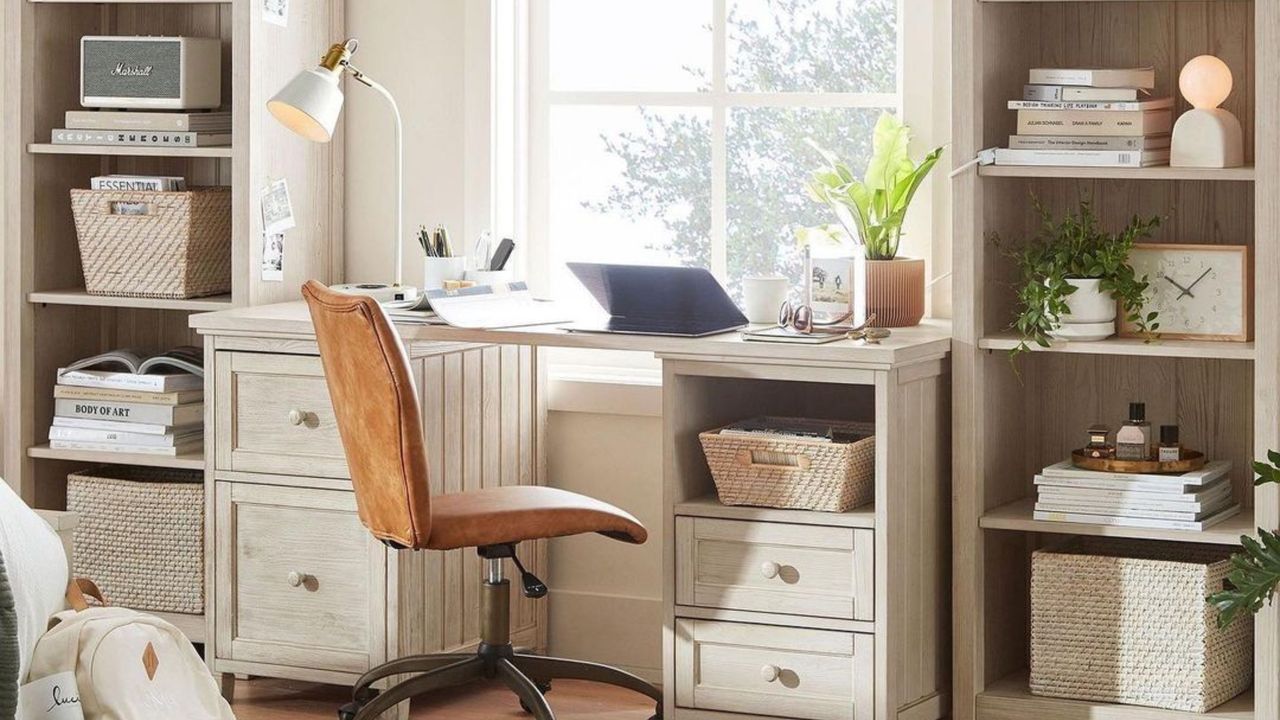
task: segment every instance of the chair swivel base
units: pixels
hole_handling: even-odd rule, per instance
[[[553,680],[582,680],[606,684],[638,692],[655,701],[656,708],[651,720],[662,720],[662,693],[640,677],[609,666],[581,661],[553,658],[514,652],[509,635],[510,582],[502,578],[501,558],[486,558],[486,579],[482,586],[481,603],[481,643],[474,654],[418,655],[394,660],[368,671],[357,682],[353,690],[353,701],[338,711],[339,720],[374,720],[403,701],[435,691],[482,681],[500,681],[518,697],[523,708],[537,720],[554,720],[555,716],[545,696]],[[378,694],[372,687],[376,682],[398,675],[412,675]]]

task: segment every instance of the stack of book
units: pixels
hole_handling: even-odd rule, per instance
[[[181,347],[160,355],[146,357],[133,350],[119,350],[84,359],[59,370],[55,390],[55,416],[49,431],[50,447],[54,449],[174,456],[199,452],[203,442],[203,371],[200,349],[192,347]]]
[[[1233,501],[1231,481],[1228,475],[1232,464],[1227,461],[1215,461],[1196,471],[1177,475],[1134,474],[1091,471],[1074,467],[1069,460],[1045,468],[1035,479],[1037,494],[1034,516],[1035,520],[1086,523],[1132,527],[1197,531],[1204,530],[1237,514],[1241,507]]]
[[[1009,147],[995,150],[995,164],[1000,165],[1134,168],[1169,165],[1174,99],[1149,97],[1156,84],[1153,68],[1110,69],[1088,68],[1039,68],[1030,71],[1030,84],[1025,85],[1023,99],[1009,101],[1008,108],[1017,111],[1017,134],[1010,136]]]
[[[230,111],[129,111],[107,110],[71,110],[66,112],[64,128],[57,128],[52,131],[53,144],[84,145],[152,146],[168,148],[226,146],[231,144],[232,121]]]

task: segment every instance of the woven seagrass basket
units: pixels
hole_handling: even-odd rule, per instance
[[[1231,548],[1224,547],[1082,537],[1056,549],[1035,551],[1032,562],[1030,691],[1037,695],[1147,706],[1202,714],[1238,695],[1251,685],[1253,670],[1253,632],[1251,618],[1241,617],[1225,630],[1216,626],[1216,612],[1204,599],[1222,588],[1230,568]]]
[[[190,298],[228,293],[231,287],[231,191],[227,188],[203,188],[177,192],[153,192],[71,189],[71,198],[86,288],[88,294],[156,298]]]
[[[843,512],[874,500],[875,452],[874,423],[815,421],[791,418],[760,418],[765,422],[782,424],[815,423],[862,437],[855,442],[841,443],[721,434],[722,428],[698,434],[722,504],[743,505],[836,512]]]
[[[75,575],[93,580],[114,605],[143,610],[195,614],[204,613],[203,542],[204,493],[202,472],[126,466],[100,466],[68,475],[67,508],[80,516],[74,536]]]

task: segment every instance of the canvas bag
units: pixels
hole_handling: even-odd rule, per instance
[[[94,584],[82,580],[71,582],[67,598],[73,609],[54,615],[48,632],[37,642],[23,696],[25,704],[31,698],[25,720],[60,720],[81,717],[93,720],[234,720],[233,714],[204,663],[186,637],[169,622],[133,610],[103,606],[89,606],[84,597],[84,591],[102,600]]]

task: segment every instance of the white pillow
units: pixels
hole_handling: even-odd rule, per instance
[[[19,683],[25,680],[35,642],[45,631],[50,618],[65,608],[65,596],[69,575],[67,559],[61,542],[55,531],[22,501],[4,481],[0,478],[0,554],[4,560],[7,577],[14,594],[17,619],[19,655]]]

